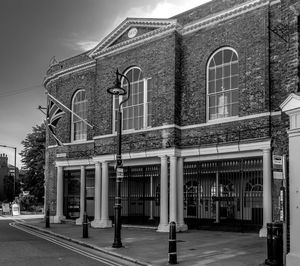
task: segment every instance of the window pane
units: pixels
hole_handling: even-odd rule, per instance
[[[215,79],[215,69],[210,69],[209,71],[209,75],[208,80],[210,81]]]
[[[238,103],[239,99],[239,91],[237,90],[233,90],[232,93],[232,98],[231,102],[234,103]]]
[[[140,103],[138,104],[143,103],[144,99],[144,94],[142,93],[139,94],[138,102],[136,103]]]
[[[209,83],[209,87],[208,92],[211,93],[215,92],[215,81],[210,81]]]
[[[222,60],[223,62],[222,57],[222,51],[219,51],[214,57],[215,62],[217,66],[222,64]]]
[[[233,61],[237,61],[238,59],[236,53],[233,53],[231,61],[232,60]]]
[[[218,92],[222,91],[222,80],[220,79],[216,81],[216,92]]]
[[[233,89],[238,88],[238,76],[233,76],[231,79],[231,88]]]
[[[217,69],[216,67],[216,79],[218,79],[222,78],[222,67],[218,67]]]
[[[232,114],[233,116],[237,116],[239,113],[239,107],[238,103],[234,103],[236,104],[232,104]]]
[[[226,65],[225,64],[224,69],[223,77],[227,77],[230,76],[230,65]]]
[[[209,96],[209,107],[212,107],[216,105],[215,101],[216,99],[215,95],[211,95],[213,96]]]
[[[230,77],[226,78],[224,78],[224,82],[223,87],[224,85],[224,90],[229,90],[230,88]]]
[[[231,65],[231,75],[235,75],[238,74],[238,63],[235,63]]]
[[[210,109],[209,107],[209,119],[216,119],[217,118],[216,115],[216,108],[215,107],[211,107]]]
[[[144,113],[144,110],[143,105],[139,105],[139,108],[138,106],[139,111],[138,112],[140,117],[143,117]]]
[[[224,62],[222,63],[227,63],[231,61],[232,53],[232,51],[230,50],[224,50]]]

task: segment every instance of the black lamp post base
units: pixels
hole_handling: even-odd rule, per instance
[[[112,245],[113,248],[119,248],[123,247],[122,244],[121,240],[115,240],[115,241]]]

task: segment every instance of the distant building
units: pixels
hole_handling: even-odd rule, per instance
[[[16,170],[16,178],[14,178],[15,172],[15,167],[11,165],[8,164],[8,158],[6,154],[0,154],[0,201],[4,201],[5,200],[10,201],[14,199],[14,183],[18,178],[18,167]]]
[[[77,223],[82,223],[85,183],[88,215],[95,218],[91,225],[95,227],[110,227],[114,213],[116,146],[117,110],[119,99],[108,94],[106,90],[114,85],[116,68],[131,81],[131,97],[122,107],[123,115],[122,125],[123,133],[122,157],[125,166],[121,192],[122,202],[122,218],[124,222],[145,224],[153,221],[159,231],[168,231],[168,223],[175,220],[179,230],[222,224],[236,227],[255,228],[262,236],[266,236],[266,224],[279,218],[279,190],[283,180],[273,177],[272,164],[272,155],[288,154],[288,143],[286,129],[289,123],[286,115],[281,113],[280,105],[290,93],[299,91],[299,18],[293,11],[298,0],[238,0],[226,1],[214,0],[168,19],[127,18],[90,51],[54,64],[48,69],[44,84],[46,89],[62,103],[95,126],[91,128],[69,112],[57,123],[56,133],[65,146],[58,146],[51,135],[47,134],[46,180],[46,201],[51,207],[54,223],[66,219],[77,219]],[[127,82],[123,79],[122,86],[128,88]]]

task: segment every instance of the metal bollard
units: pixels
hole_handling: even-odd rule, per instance
[[[176,223],[173,221],[174,222],[170,222],[169,229],[169,247],[168,260],[169,264],[177,264],[177,259],[176,242]]]
[[[45,222],[45,226],[46,228],[50,228],[50,207],[48,206],[46,213]]]
[[[83,227],[83,238],[88,238],[88,219],[86,211],[84,212],[83,221],[83,225],[82,223]]]
[[[267,253],[268,257],[265,261],[265,265],[278,266],[282,266],[283,264],[283,246],[282,223],[268,223],[267,226]]]

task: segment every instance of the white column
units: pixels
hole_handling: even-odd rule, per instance
[[[63,215],[63,167],[59,166],[57,168],[57,191],[56,210],[56,215],[54,218],[54,223],[60,223],[62,219],[66,219],[65,218]]]
[[[178,210],[177,208],[178,214],[178,224],[177,226],[179,231],[187,231],[188,229],[187,225],[184,222],[184,183],[183,164],[183,159],[184,158],[180,157],[178,159],[177,171],[178,177],[177,189],[178,193]]]
[[[267,223],[273,222],[272,221],[272,181],[271,176],[272,178],[271,171],[271,150],[269,149],[264,149],[263,152],[263,226],[260,230],[259,235],[261,237],[266,237],[267,235]]]
[[[161,163],[160,184],[160,222],[157,231],[160,232],[169,232],[168,219],[168,169],[167,156],[162,156],[161,159]]]
[[[85,202],[85,168],[86,167],[82,166],[80,168],[80,216],[77,220],[76,218],[76,225],[81,225],[83,221],[84,210]]]
[[[95,203],[94,208],[95,206],[94,213],[94,219],[91,223],[91,226],[94,227],[99,227],[101,216],[101,166],[100,162],[96,162],[95,165],[95,197],[94,199]]]
[[[102,165],[102,191],[101,210],[101,219],[99,227],[103,228],[107,228],[112,227],[112,222],[109,218],[108,208],[109,204],[109,194],[108,196],[109,184],[108,165],[108,163],[107,162],[103,162]]]
[[[177,222],[177,157],[175,156],[170,156],[170,195],[169,206],[170,206],[169,213],[169,222],[173,222],[173,221],[177,224],[178,220]]]
[[[216,202],[216,218],[215,222],[218,223],[220,222],[220,215],[219,208],[220,204],[218,199]],[[221,196],[219,194],[219,172],[216,172],[216,197],[217,197]]]
[[[289,96],[280,107],[281,107],[282,111],[289,115],[289,130],[287,131],[289,139],[289,200],[289,210],[290,214],[289,218],[290,234],[290,248],[289,252],[286,256],[286,266],[296,266],[300,265],[300,197],[300,165],[299,161],[300,155],[300,99],[299,95],[291,93]],[[300,3],[298,3],[293,6],[298,9],[298,16],[300,13]],[[285,239],[285,229],[283,232]],[[287,220],[284,224],[287,225]],[[295,41],[296,44],[296,38]]]

